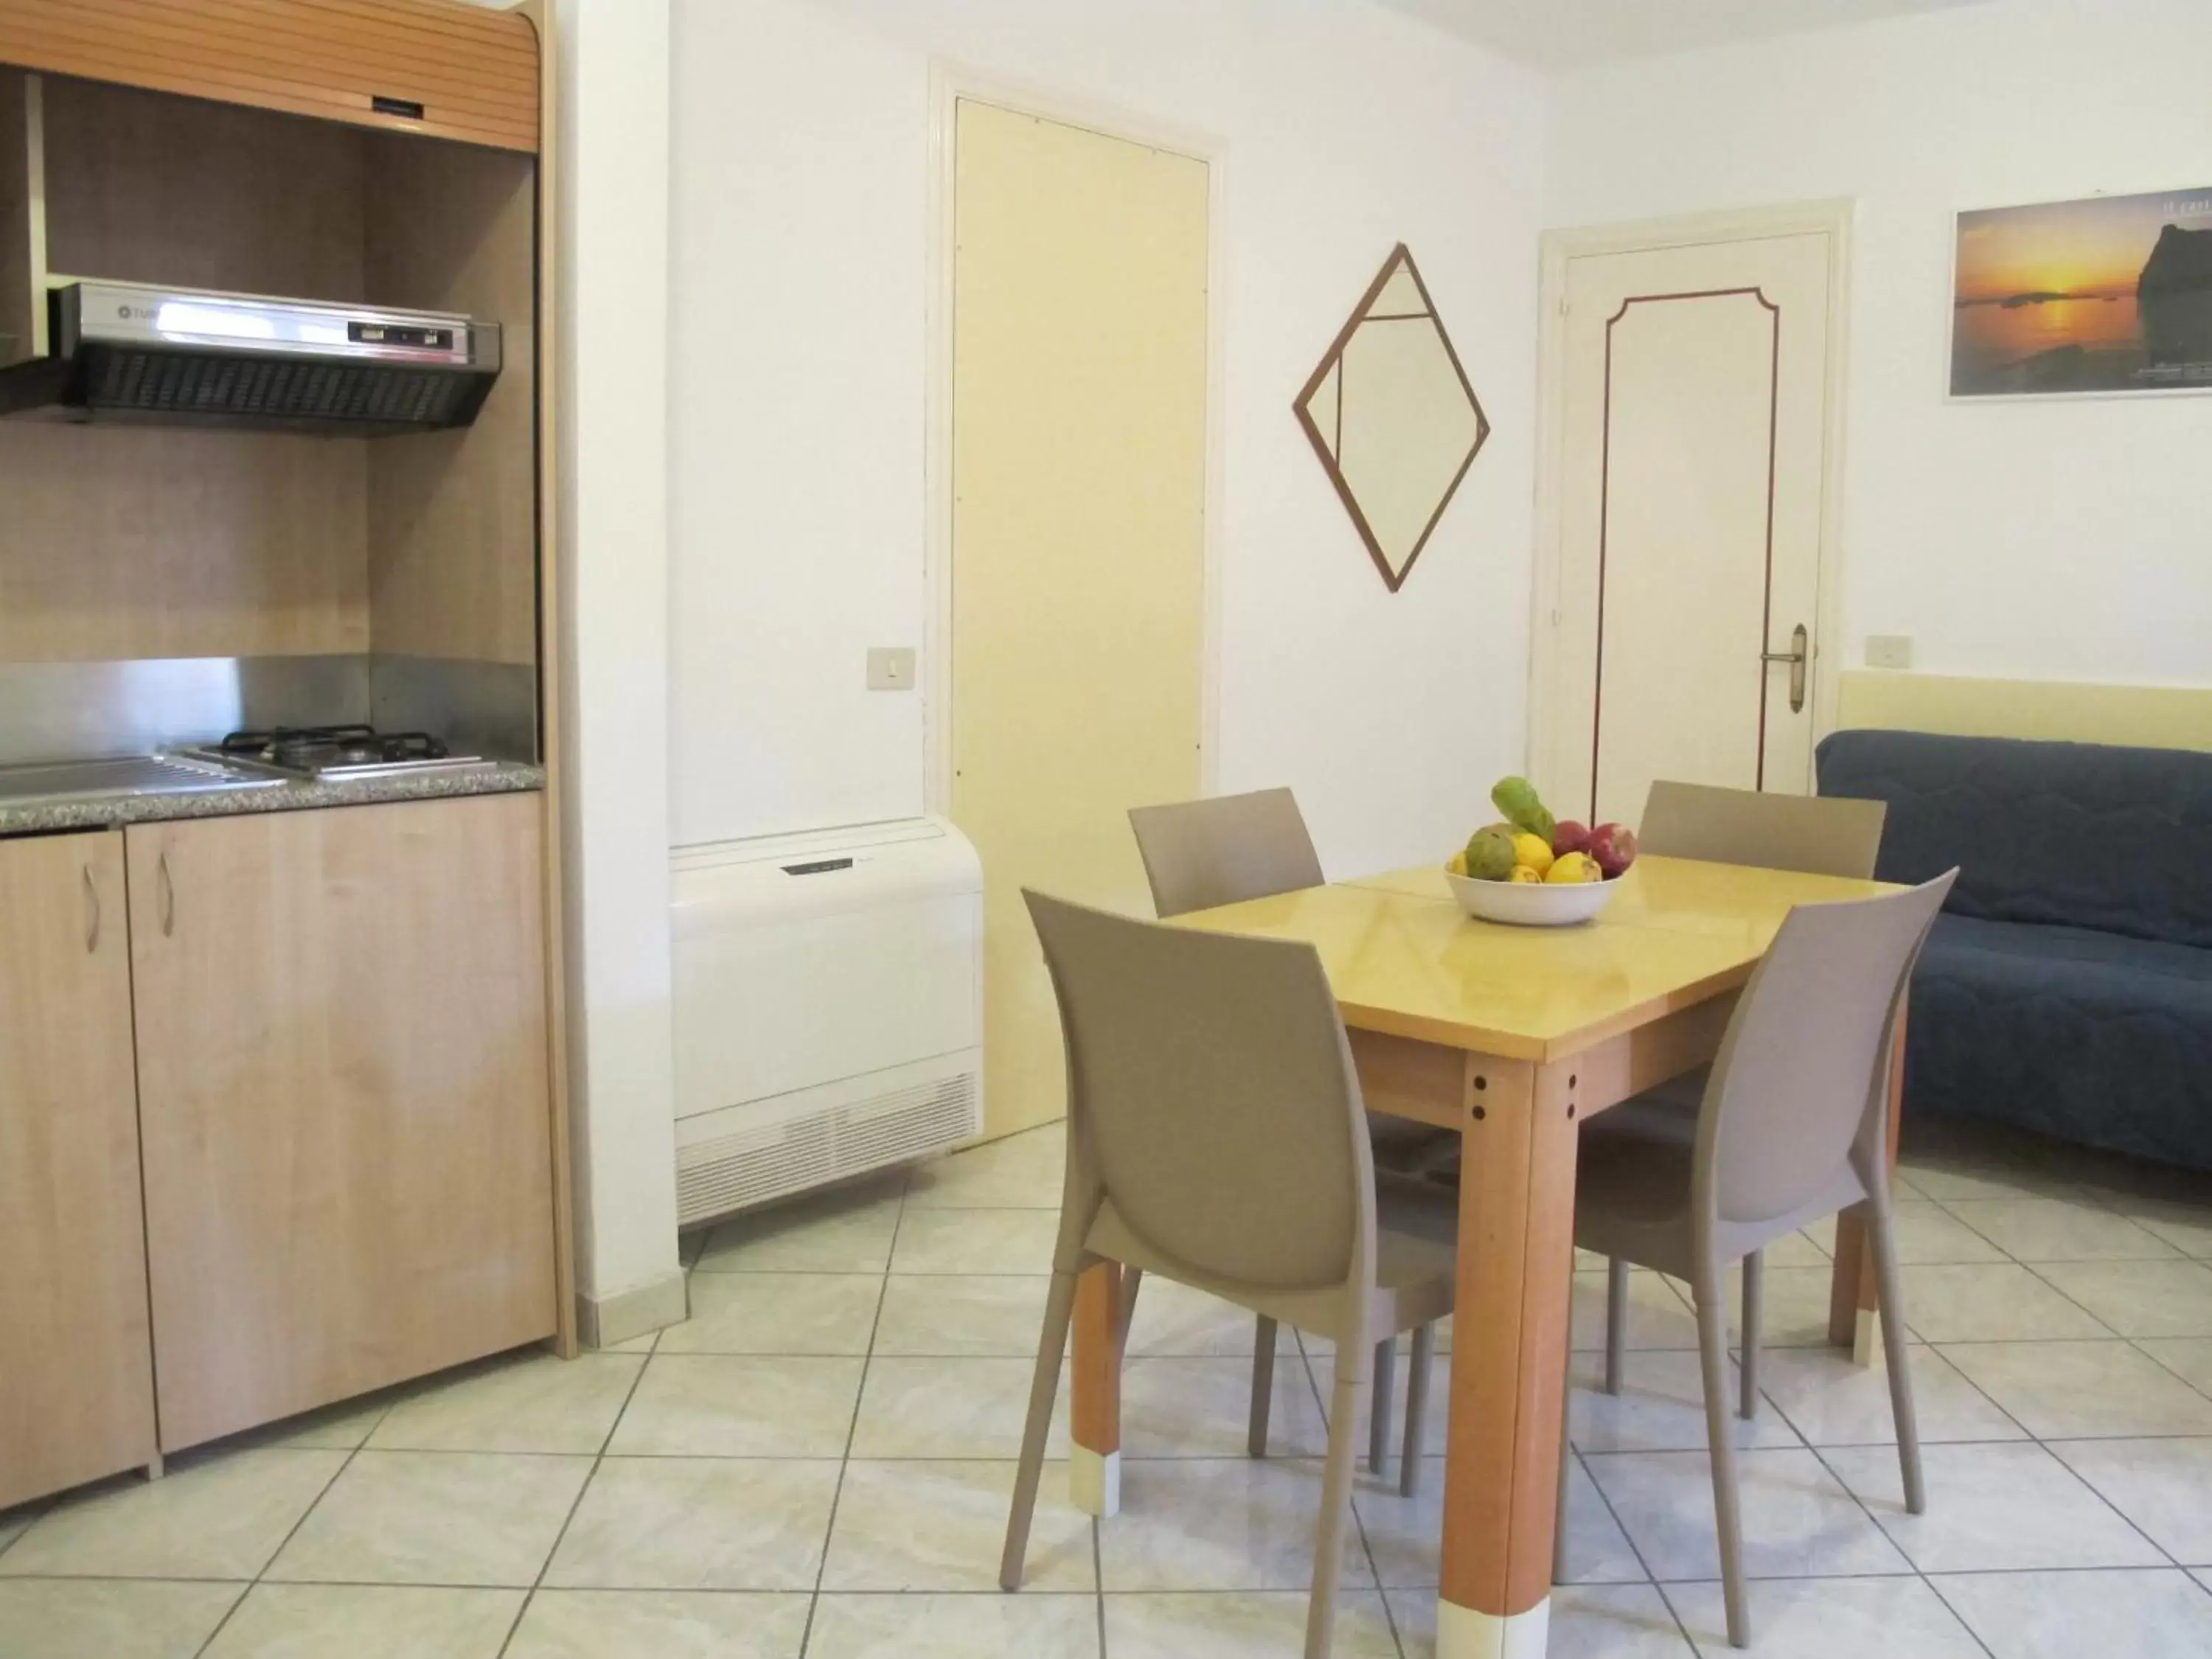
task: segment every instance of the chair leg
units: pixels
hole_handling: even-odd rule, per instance
[[[1260,1460],[1267,1455],[1272,1401],[1272,1392],[1278,1340],[1278,1322],[1261,1315],[1256,1320],[1247,1450],[1250,1457]]]
[[[1120,1350],[1126,1355],[1128,1339],[1132,1328],[1138,1295],[1143,1278],[1142,1269],[1133,1266],[1123,1267],[1120,1324],[1117,1339]]]
[[[1401,1455],[1401,1495],[1410,1498],[1417,1494],[1422,1465],[1430,1378],[1434,1352],[1435,1333],[1433,1322],[1421,1325],[1413,1332],[1409,1366]]]
[[[1394,1340],[1376,1344],[1373,1357],[1373,1381],[1370,1396],[1370,1442],[1367,1464],[1371,1473],[1382,1474],[1387,1463],[1395,1403],[1396,1350]]]
[[[1625,1345],[1630,1290],[1629,1263],[1620,1258],[1608,1258],[1605,1345],[1604,1390],[1611,1396],[1622,1393]]]
[[[1753,1250],[1742,1260],[1742,1284],[1740,1416],[1747,1420],[1756,1419],[1759,1394],[1758,1375],[1763,1327],[1763,1254]]]
[[[1721,1275],[1715,1262],[1701,1263],[1694,1295],[1698,1329],[1717,1538],[1723,1572],[1728,1637],[1733,1647],[1747,1647],[1750,1638],[1742,1572],[1741,1522],[1733,1423],[1728,1401],[1727,1316]]]
[[[1907,1335],[1902,1315],[1901,1277],[1896,1256],[1893,1211],[1887,1192],[1876,1197],[1870,1233],[1875,1269],[1878,1304],[1899,1456],[1901,1477],[1907,1512],[1916,1515],[1924,1512],[1926,1501],[1914,1399],[1909,1378]]]
[[[1009,1592],[1019,1587],[1043,1459],[1076,1294],[1077,1275],[1071,1271],[1055,1271],[1051,1279],[1001,1562],[1000,1583]]]
[[[1335,1373],[1304,1654],[1306,1659],[1328,1659],[1332,1646],[1345,1531],[1354,1471],[1356,1365],[1340,1363]],[[1339,1354],[1347,1358],[1354,1348],[1340,1345]]]

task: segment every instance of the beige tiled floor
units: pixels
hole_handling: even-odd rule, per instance
[[[1164,1280],[1146,1286],[1127,1368],[1124,1514],[1097,1526],[1066,1504],[1065,1464],[1048,1464],[1021,1595],[998,1594],[995,1575],[1060,1184],[1060,1135],[1052,1129],[686,1238],[693,1317],[658,1338],[572,1363],[513,1355],[176,1460],[160,1484],[127,1480],[0,1518],[0,1656],[12,1659],[1271,1659],[1299,1652],[1332,1353],[1285,1338],[1269,1461],[1242,1455],[1253,1322],[1243,1313]],[[2212,1185],[2039,1144],[1914,1125],[1899,1196],[1916,1384],[1932,1504],[1923,1517],[1902,1512],[1885,1379],[1820,1346],[1831,1230],[1814,1229],[1771,1255],[1761,1416],[1739,1428],[1756,1654],[1786,1659],[2068,1659],[2212,1653]],[[1725,1653],[1692,1320],[1680,1286],[1636,1273],[1626,1393],[1596,1393],[1604,1276],[1587,1261],[1577,1285],[1568,1579],[1553,1596],[1553,1659],[1714,1659]],[[1445,1435],[1437,1409],[1419,1497],[1362,1475],[1336,1650],[1344,1659],[1424,1659],[1432,1655]]]

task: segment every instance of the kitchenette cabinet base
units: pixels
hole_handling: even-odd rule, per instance
[[[170,1452],[553,1335],[557,1330],[549,1067],[539,895],[542,823],[537,795],[509,794],[134,827],[126,832],[153,1327],[162,1447]]]

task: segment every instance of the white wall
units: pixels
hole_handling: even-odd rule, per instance
[[[2204,0],[2000,0],[1986,6],[1586,72],[1556,83],[1547,217],[1560,227],[1838,196],[1857,198],[1845,517],[1844,664],[1859,665],[1866,633],[1911,635],[1918,669],[1962,673],[2124,681],[2212,682],[2212,550],[2204,482],[2212,453],[2212,398],[1959,404],[1946,403],[1952,213],[1962,209],[2212,184],[2211,8]]]
[[[570,1048],[579,1291],[600,1303],[677,1276],[670,1001],[666,514],[667,0],[560,0],[558,167],[562,733]]]
[[[1287,782],[1299,792],[1328,867],[1343,872],[1432,857],[1486,817],[1489,783],[1521,763],[1532,458],[1535,248],[1542,170],[1544,92],[1539,78],[1365,0],[674,0],[672,431],[673,836],[683,843],[921,811],[924,800],[921,699],[862,690],[866,647],[923,641],[925,299],[932,56],[1226,140],[1223,553],[1218,781],[1225,790]],[[1291,401],[1394,242],[1412,246],[1492,422],[1494,433],[1401,594],[1387,593],[1291,414]]]

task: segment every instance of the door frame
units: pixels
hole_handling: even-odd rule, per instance
[[[1218,786],[1224,454],[1222,424],[1225,407],[1224,243],[1228,148],[1225,139],[936,58],[930,64],[925,375],[926,609],[922,641],[925,811],[949,816],[952,782],[953,370],[955,340],[957,104],[966,99],[1198,161],[1208,168],[1206,367],[1202,520],[1200,791],[1210,796]]]
[[[1538,437],[1526,743],[1529,774],[1542,788],[1554,749],[1554,699],[1565,515],[1560,494],[1564,476],[1568,265],[1572,258],[1816,234],[1829,237],[1828,371],[1825,383],[1816,623],[1812,645],[1813,714],[1809,741],[1815,744],[1834,726],[1841,662],[1840,602],[1844,550],[1843,513],[1852,240],[1856,201],[1847,198],[1546,231],[1540,238]]]

